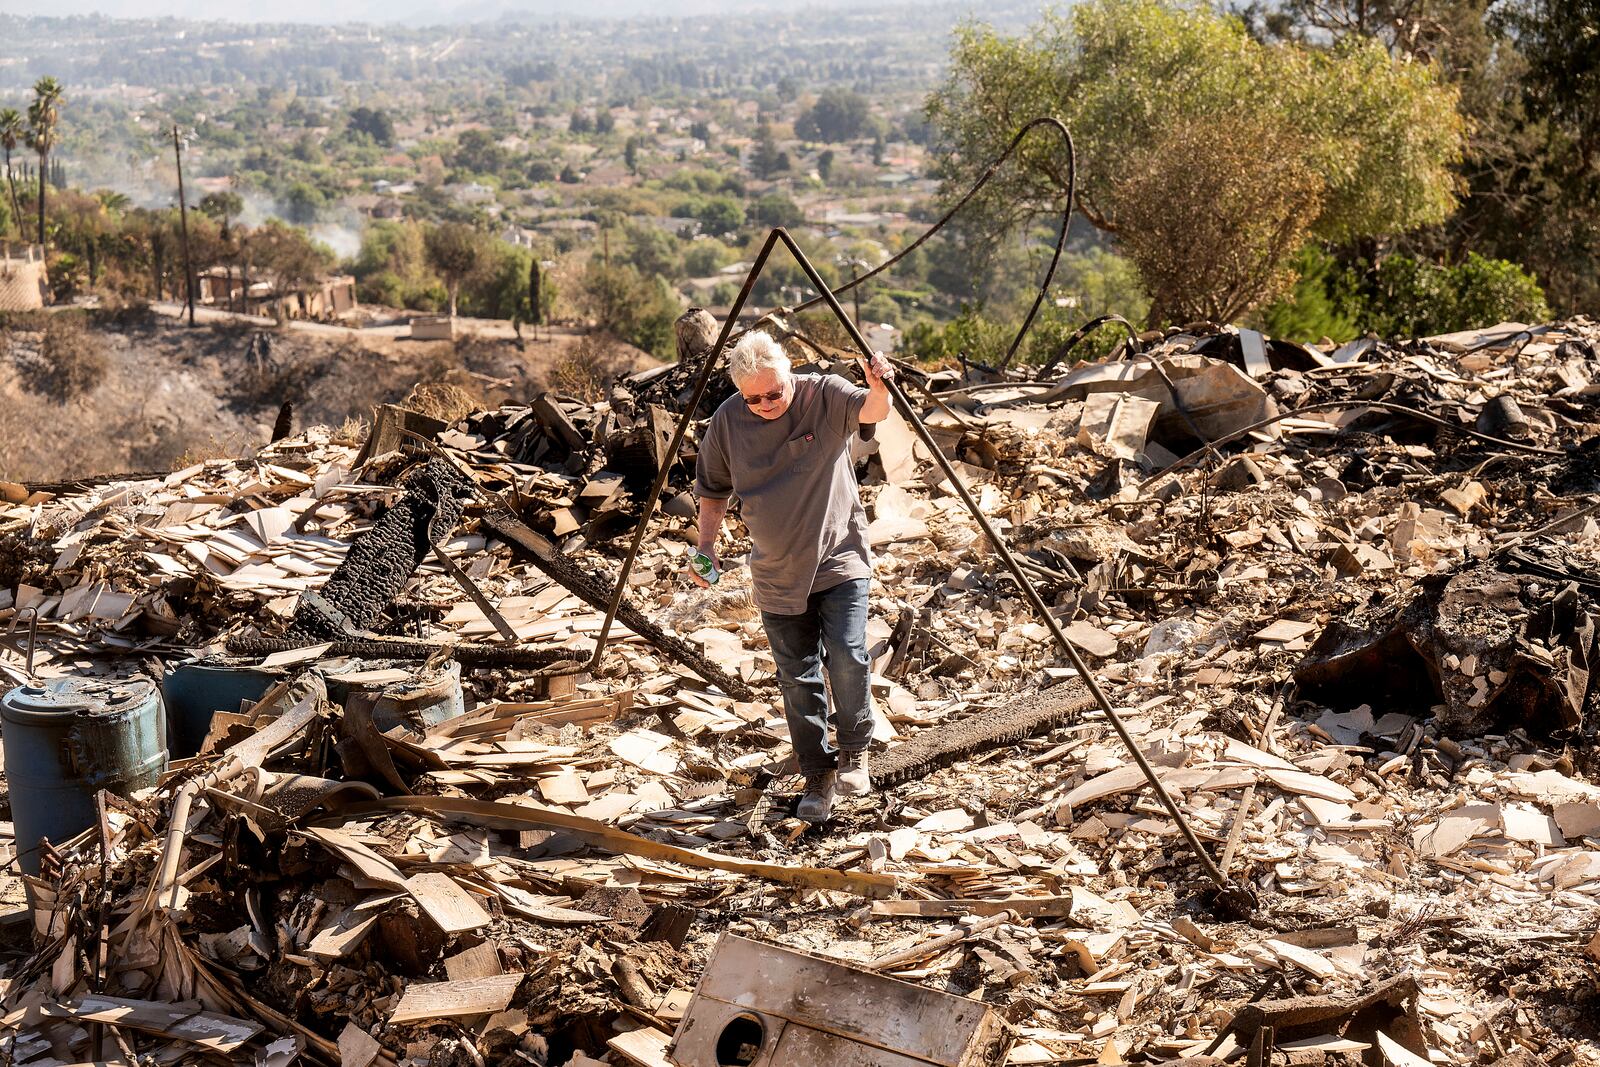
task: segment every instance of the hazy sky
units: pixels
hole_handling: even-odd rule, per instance
[[[334,0],[277,0],[269,4],[219,4],[212,0],[0,0],[0,14],[65,16],[98,13],[118,17],[175,16],[185,18],[283,22],[407,22],[435,24],[462,20],[475,21],[513,14],[612,17],[646,14],[681,16],[756,11],[779,8],[838,6],[846,0],[806,0],[798,5],[791,0]],[[870,6],[888,6],[897,0],[874,0]]]

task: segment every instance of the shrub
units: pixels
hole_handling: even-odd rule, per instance
[[[1274,337],[1313,343],[1326,338],[1342,343],[1357,336],[1363,312],[1360,278],[1319,247],[1309,245],[1297,255],[1292,265],[1298,276],[1289,293],[1262,310],[1259,319],[1262,330]]]
[[[1375,269],[1365,270],[1365,264],[1342,265],[1318,248],[1303,250],[1296,261],[1303,274],[1288,296],[1264,310],[1259,319],[1264,330],[1276,337],[1313,342],[1323,337],[1342,342],[1367,331],[1382,336],[1423,336],[1491,326],[1504,321],[1539,322],[1551,314],[1537,280],[1516,263],[1469,253],[1461,263],[1448,267],[1396,253],[1381,260]]]
[[[1401,255],[1389,256],[1378,265],[1368,295],[1364,326],[1382,336],[1422,336],[1484,327],[1511,320],[1538,321],[1550,315],[1538,282],[1514,263],[1504,260],[1492,260],[1471,252],[1463,262],[1454,266],[1440,266]]]

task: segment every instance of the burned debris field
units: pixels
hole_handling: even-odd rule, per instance
[[[614,377],[601,400],[556,393],[451,419],[385,404],[361,436],[312,427],[254,451],[156,475],[0,486],[0,650],[12,863],[0,883],[7,1062],[480,1067],[484,1064],[1364,1064],[1595,1063],[1600,817],[1596,732],[1600,327],[1588,319],[1317,349],[1230,327],[1154,330],[1096,360],[1002,374],[899,367],[927,440],[898,411],[856,448],[875,570],[869,619],[877,789],[816,827],[794,817],[798,775],[739,536],[713,589],[688,583],[698,418],[675,455],[670,443],[708,353],[704,311],[681,319],[679,362]],[[850,375],[847,355],[770,316],[797,361]],[[618,599],[613,595],[655,479],[666,480]],[[78,811],[59,797],[79,780],[106,784]],[[697,415],[731,394],[718,373]],[[1071,640],[1086,677],[1051,637]],[[1016,571],[1049,607],[1041,619]]]

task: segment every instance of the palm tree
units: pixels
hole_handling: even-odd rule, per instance
[[[4,148],[5,174],[9,189],[12,216],[20,236],[22,232],[22,220],[16,190],[15,178],[11,166],[11,153],[23,142],[25,129],[22,115],[14,108],[0,109],[0,147]]]
[[[31,132],[31,145],[38,154],[40,162],[38,192],[38,233],[41,246],[46,246],[45,209],[49,154],[56,144],[60,107],[63,101],[62,87],[55,77],[44,76],[34,84],[35,99],[28,108],[28,119]]]

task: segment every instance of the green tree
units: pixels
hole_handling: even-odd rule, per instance
[[[761,197],[751,207],[748,213],[749,220],[764,227],[794,227],[805,223],[804,212],[793,199],[780,193],[771,193]]]
[[[758,179],[766,180],[781,169],[782,154],[777,147],[773,131],[769,124],[763,123],[758,128],[755,147],[753,151],[750,164],[752,172]]]
[[[948,192],[963,191],[1024,123],[1041,114],[1056,114],[1068,124],[1078,145],[1078,203],[1087,220],[1121,240],[1156,296],[1149,315],[1157,320],[1238,315],[1293,280],[1287,265],[1298,250],[1295,232],[1332,240],[1400,233],[1445,219],[1456,202],[1452,165],[1461,155],[1464,132],[1454,93],[1426,63],[1396,61],[1375,41],[1349,41],[1332,50],[1256,43],[1238,20],[1160,0],[1088,0],[1064,15],[1048,14],[1028,35],[1012,38],[973,24],[958,31],[948,81],[928,99],[927,113],[947,148],[942,174]],[[995,236],[1059,206],[1066,184],[1065,156],[1056,140],[1039,134],[988,185],[980,205]],[[1207,132],[1227,136],[1242,160],[1215,172],[1183,176],[1161,155],[1180,145],[1204,146]],[[1207,226],[1209,236],[1238,232],[1252,247],[1233,251],[1193,240],[1185,228],[1208,213],[1231,213]],[[1186,286],[1170,265],[1148,261],[1159,240],[1167,250],[1184,249],[1196,280]],[[1275,194],[1252,170],[1287,173],[1290,187]],[[1184,203],[1174,203],[1161,178],[1183,178]],[[1224,252],[1227,270],[1200,269]],[[1170,223],[1149,196],[1168,200]],[[1147,232],[1133,233],[1130,216]],[[1221,286],[1221,297],[1202,291]]]
[[[449,310],[452,317],[457,314],[458,298],[462,285],[486,267],[489,256],[488,242],[484,234],[469,225],[458,223],[445,223],[427,231],[425,245],[429,262],[445,282],[449,296]]]
[[[45,226],[46,192],[49,155],[57,143],[60,112],[64,99],[61,85],[55,78],[47,76],[39,78],[33,87],[35,97],[28,109],[28,117],[31,147],[39,155],[39,172],[37,184],[37,212],[38,236],[41,246],[48,248]]]
[[[435,310],[448,299],[444,286],[430,269],[422,224],[409,220],[378,220],[368,224],[363,232],[360,249],[352,267],[361,301],[392,307]]]
[[[395,127],[392,119],[383,109],[361,106],[351,109],[348,118],[348,129],[367,136],[376,144],[382,147],[389,147],[393,145],[395,136]]]
[[[497,175],[510,163],[510,156],[490,132],[482,129],[469,129],[462,132],[458,138],[456,151],[449,157],[452,165],[475,174]]]
[[[1440,266],[1403,255],[1386,256],[1367,282],[1363,327],[1384,336],[1418,336],[1491,326],[1507,320],[1540,321],[1549,314],[1542,291],[1534,280],[1514,264],[1501,260],[1491,260],[1472,252],[1457,266]]]
[[[286,192],[284,202],[287,216],[291,222],[300,225],[308,225],[315,222],[319,213],[326,205],[327,199],[323,192],[315,186],[307,182],[298,181],[291,184]]]
[[[713,196],[697,204],[691,215],[700,221],[704,230],[709,235],[719,237],[737,230],[746,223],[746,215],[744,209],[738,201],[729,196]]]
[[[0,146],[4,151],[5,175],[9,192],[11,211],[10,215],[20,237],[22,231],[22,217],[11,160],[12,152],[24,141],[25,131],[22,115],[13,108],[0,109]]]
[[[642,276],[632,265],[608,266],[593,258],[583,276],[578,302],[585,315],[600,329],[605,330],[663,359],[670,359],[675,349],[673,324],[681,309],[679,302],[662,278]]]
[[[645,276],[658,275],[674,277],[679,269],[679,243],[676,238],[653,225],[629,222],[625,227],[629,261]]]
[[[330,250],[312,240],[303,229],[272,219],[255,231],[250,240],[251,256],[273,279],[277,290],[284,293],[304,288],[319,279],[333,264],[335,258]]]
[[[867,123],[869,108],[867,100],[860,94],[848,89],[831,87],[822,91],[813,105],[796,120],[795,131],[798,136],[807,140],[834,142],[848,141],[862,135]]]
[[[1290,292],[1261,310],[1259,319],[1262,329],[1271,336],[1310,343],[1326,338],[1341,343],[1357,336],[1363,311],[1359,277],[1352,271],[1345,269],[1335,257],[1315,244],[1301,250],[1294,265],[1297,277]]]
[[[463,294],[463,305],[468,314],[511,321],[518,326],[533,319],[530,303],[529,274],[534,255],[530,249],[501,241],[485,240],[484,245],[484,261],[480,269],[475,271],[470,279],[473,283]]]
[[[231,191],[222,191],[208,194],[200,200],[198,207],[200,211],[220,224],[224,235],[228,233],[231,221],[243,211],[244,204],[241,195]]]
[[[731,251],[720,241],[709,237],[696,240],[691,243],[683,258],[683,268],[687,276],[692,278],[705,277],[713,274],[732,260]]]
[[[818,155],[816,167],[818,176],[822,182],[826,183],[830,180],[835,159],[835,152],[831,149],[826,149]]]
[[[49,209],[58,243],[64,249],[80,259],[87,266],[87,284],[92,287],[98,284],[103,250],[115,228],[115,222],[104,204],[99,198],[74,190],[59,191],[52,201]]]

